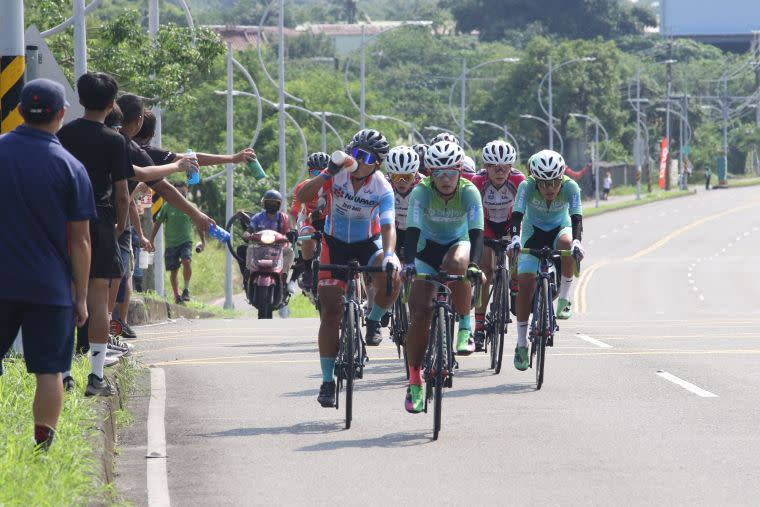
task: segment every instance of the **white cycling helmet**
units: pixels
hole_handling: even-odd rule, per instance
[[[426,167],[430,170],[434,170],[438,168],[461,168],[465,154],[461,147],[455,143],[446,141],[442,141],[431,145],[426,152],[425,161]]]
[[[474,160],[470,156],[464,155],[463,160],[462,169],[463,173],[473,174],[477,174],[477,168]]]
[[[562,156],[558,153],[552,150],[542,150],[531,157],[529,161],[529,168],[531,176],[538,180],[553,180],[562,177],[565,171],[565,162]]]
[[[441,132],[432,138],[430,142],[430,146],[441,141],[446,141],[454,143],[460,145],[459,139],[454,135],[450,133],[446,132]]]
[[[390,150],[384,163],[386,170],[389,174],[415,174],[418,172],[420,163],[419,155],[411,148],[404,146],[398,146]]]
[[[516,157],[516,149],[510,144],[500,140],[494,140],[485,145],[482,155],[484,163],[488,164],[499,165],[514,164]]]

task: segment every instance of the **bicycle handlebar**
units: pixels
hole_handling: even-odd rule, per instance
[[[547,259],[559,257],[573,257],[575,261],[575,275],[577,276],[580,271],[580,254],[577,249],[571,250],[567,250],[561,249],[559,250],[546,247],[538,249],[532,248],[525,248],[515,249],[517,253],[522,253],[534,256],[540,259]]]
[[[358,261],[350,261],[349,263],[344,265],[332,264],[319,264],[319,271],[331,271],[344,272],[349,274],[368,273],[386,273],[386,292],[389,297],[392,293],[393,289],[393,276],[395,269],[390,264],[387,270],[380,266],[362,266],[358,264]]]
[[[484,246],[490,247],[494,249],[502,249],[506,250],[510,244],[512,240],[504,239],[483,239]]]
[[[414,280],[419,280],[433,282],[442,285],[451,282],[464,281],[468,280],[474,283],[474,297],[472,302],[472,306],[477,307],[481,305],[481,285],[482,281],[480,277],[473,277],[467,274],[461,275],[453,275],[449,274],[444,271],[441,271],[436,274],[415,274]],[[404,299],[404,303],[408,302],[410,291],[408,286],[410,285],[412,280],[406,280],[405,284]]]

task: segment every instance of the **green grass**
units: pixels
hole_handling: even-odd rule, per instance
[[[694,194],[689,190],[668,192],[662,191],[649,194],[643,193],[640,200],[627,200],[615,202],[607,204],[600,204],[599,208],[589,207],[585,207],[583,211],[584,217],[589,217],[603,213],[648,204],[654,202],[690,195]]]
[[[209,302],[224,296],[224,280],[226,247],[214,239],[207,240],[205,250],[199,254],[193,250],[192,257],[192,277],[190,283],[190,289],[191,297],[202,302]],[[233,286],[238,287],[243,283],[235,260],[233,258]],[[165,275],[166,294],[172,294],[169,271]],[[178,272],[178,280],[180,291],[183,285],[182,268]],[[199,238],[194,238],[194,244],[198,242]]]
[[[300,292],[292,297],[289,302],[290,314],[290,318],[313,318],[320,317],[314,306],[308,298]]]
[[[760,185],[760,178],[751,177],[753,178],[732,178],[728,179],[727,184],[727,188],[734,188],[748,186]]]
[[[87,358],[78,358],[72,365],[72,373],[77,383],[77,388],[65,394],[64,406],[59,421],[54,443],[48,453],[34,454],[32,406],[35,387],[35,377],[27,373],[22,359],[11,359],[3,361],[5,372],[0,378],[0,413],[2,417],[0,427],[0,506],[53,506],[84,505],[102,503],[109,504],[114,502],[112,487],[99,484],[96,459],[93,450],[96,418],[95,401],[84,397],[83,390],[90,367]]]
[[[222,318],[233,318],[242,315],[242,313],[236,310],[229,310],[199,301],[195,300],[192,300],[182,305],[188,308],[194,310],[211,313],[215,316]],[[140,294],[144,297],[157,301],[168,302],[174,304],[173,300],[168,299],[160,296],[157,292],[151,290]]]

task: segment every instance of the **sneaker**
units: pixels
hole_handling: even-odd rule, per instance
[[[381,343],[383,338],[381,332],[381,322],[372,320],[367,320],[365,340],[366,345],[371,346],[377,346]]]
[[[465,329],[459,329],[457,336],[457,340],[456,351],[457,355],[468,355],[475,351],[475,343],[469,330]]]
[[[183,302],[187,302],[190,301],[189,289],[185,288],[182,292],[181,297],[180,297]]]
[[[181,297],[182,296],[177,295],[176,297],[175,295],[175,304],[181,305],[182,303],[183,305],[183,301]]]
[[[475,335],[474,333],[475,352],[481,352],[485,350],[485,342],[486,338],[484,330],[476,330]]]
[[[423,387],[419,385],[409,384],[407,390],[405,400],[405,408],[407,412],[415,414],[424,411],[424,398]]]
[[[279,309],[278,312],[280,318],[287,319],[290,315],[290,311],[289,306],[286,305]]]
[[[118,337],[110,336],[108,341],[107,348],[114,351],[119,352],[124,356],[129,356],[131,353],[132,345],[122,341]]]
[[[517,346],[515,349],[514,361],[514,365],[516,369],[520,371],[524,371],[528,368],[529,364],[528,359],[528,346],[523,347]]]
[[[133,329],[125,322],[124,321],[120,319],[119,321],[121,325],[122,331],[120,336],[123,338],[137,338],[137,336]]]
[[[110,384],[106,378],[98,378],[94,373],[88,374],[88,383],[85,392],[85,396],[112,396],[116,394],[116,390]]]
[[[390,323],[391,317],[391,312],[386,312],[383,316],[380,321],[381,327],[388,327]]]
[[[119,363],[119,359],[124,355],[118,352],[108,350],[106,356],[106,358],[104,363],[104,367],[110,367],[115,365]]]
[[[291,279],[291,281],[287,283],[287,292],[292,295],[293,294],[296,292],[297,285],[294,280],[293,282]]]
[[[69,391],[73,390],[76,385],[76,383],[73,377],[69,375],[64,378],[63,379],[63,386],[65,391]]]
[[[562,320],[566,320],[570,318],[572,314],[571,302],[567,299],[559,298],[557,306],[557,311],[556,315],[558,319]]]
[[[335,391],[336,385],[334,381],[329,382],[323,382],[320,387],[320,391],[318,397],[318,401],[322,407],[330,408],[335,406]]]

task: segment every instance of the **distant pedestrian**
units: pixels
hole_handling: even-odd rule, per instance
[[[612,181],[611,172],[608,171],[603,181],[603,194],[602,198],[603,200],[607,200],[612,186]]]
[[[712,174],[710,167],[706,167],[705,172],[705,188],[706,190],[710,190],[710,185]]]
[[[47,450],[52,443],[63,401],[62,372],[71,369],[74,325],[82,325],[88,317],[87,301],[90,266],[90,220],[97,217],[92,186],[84,165],[62,147],[55,135],[61,126],[67,105],[62,85],[46,79],[29,81],[22,90],[20,109],[25,124],[0,138],[0,163],[4,181],[0,188],[0,205],[5,219],[0,230],[0,313],[0,358],[8,351],[20,328],[22,329],[24,356],[28,372],[36,374],[36,391],[33,405],[34,439],[40,449]]]

